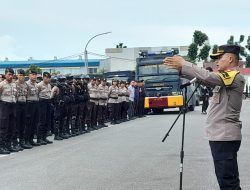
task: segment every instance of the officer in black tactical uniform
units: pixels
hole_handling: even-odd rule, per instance
[[[84,111],[80,114],[82,114],[82,118],[81,122],[82,126],[82,129],[86,131],[84,132],[90,132],[90,130],[88,126],[85,126],[86,122],[86,117],[88,112],[88,108],[87,105],[89,104],[90,98],[89,92],[88,89],[88,84],[90,79],[89,75],[82,75],[80,76],[82,81],[83,97],[83,105],[82,110]]]
[[[70,100],[67,107],[66,106],[67,112],[67,134],[70,136],[74,136],[79,135],[79,131],[77,131],[76,126],[76,116],[77,106],[75,100],[76,92],[74,83],[74,79],[73,75],[69,75],[65,78],[67,79],[67,86]]]
[[[68,139],[69,137],[69,136],[65,134],[67,120],[66,109],[65,110],[66,104],[64,103],[68,101],[67,95],[66,78],[64,75],[59,75],[57,79],[58,81],[57,85],[53,87],[52,92],[52,101],[55,109],[54,112],[54,131],[55,135],[54,140],[59,140]]]
[[[84,101],[83,84],[81,80],[81,79],[80,75],[75,75],[77,76],[74,76],[75,81],[74,86],[75,84],[75,91],[76,97],[75,95],[76,109],[76,128],[79,134],[83,134],[85,131],[85,127],[83,125],[82,121],[84,102]]]

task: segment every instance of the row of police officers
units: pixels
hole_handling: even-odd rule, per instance
[[[50,73],[44,71],[42,80],[37,84],[37,72],[30,69],[28,82],[25,79],[25,72],[21,68],[17,72],[17,80],[13,81],[14,71],[12,68],[7,68],[4,75],[5,79],[0,84],[0,154],[7,154],[20,151],[24,149],[30,149],[36,146],[44,145],[54,143],[48,137],[51,131],[54,135],[54,140],[61,140],[65,139],[105,127],[108,120],[112,124],[118,124],[129,120],[127,116],[128,114],[130,93],[128,90],[128,83],[121,81],[113,80],[111,85],[107,85],[106,79],[91,79],[85,75],[69,76],[60,75],[51,77]]]

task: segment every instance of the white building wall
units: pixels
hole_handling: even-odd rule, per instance
[[[178,48],[179,50],[179,55],[183,56],[187,56],[188,50],[188,46],[167,46],[163,47],[146,47],[126,48],[109,48],[105,50],[106,54],[111,59],[106,60],[106,68],[104,68],[108,71],[114,71],[131,70],[135,70],[136,66],[136,60],[139,56],[139,52],[145,50],[149,52],[158,52],[171,50],[173,48]]]

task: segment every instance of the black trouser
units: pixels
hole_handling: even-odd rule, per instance
[[[39,102],[37,101],[27,101],[26,106],[26,121],[24,140],[29,141],[33,140],[35,132],[37,129],[39,117]]]
[[[135,115],[135,107],[134,102],[130,100],[129,102],[129,106],[128,113],[129,119],[133,118]]]
[[[92,125],[92,126],[96,124],[96,113],[97,115],[96,104],[93,102],[88,102],[87,106],[88,110],[86,117],[86,122],[88,125]]]
[[[241,190],[239,176],[237,158],[237,153],[240,147],[241,141],[209,141],[210,146],[214,162],[216,176],[221,190]]]
[[[123,101],[121,104],[121,118],[123,119],[127,119],[129,104],[129,102]]]
[[[14,103],[0,102],[0,148],[8,146],[10,146],[11,142],[16,139],[13,139],[14,133],[16,133],[16,104]]]
[[[209,105],[209,97],[205,96],[203,98],[202,108],[202,112],[206,112],[207,109]]]
[[[88,113],[88,108],[87,104],[88,106],[88,101],[84,101],[82,104],[82,108],[81,106],[82,109],[80,110],[82,117],[81,118],[81,122],[82,126],[85,126],[87,113]]]
[[[121,103],[118,103],[117,106],[117,120],[121,120]]]
[[[99,105],[98,108],[98,124],[104,124],[105,119],[106,115],[106,105]]]
[[[145,115],[144,110],[144,99],[145,98],[141,97],[138,102],[138,116],[140,117]]]
[[[19,140],[24,140],[24,136],[26,121],[26,103],[24,102],[17,102],[16,107],[17,118],[16,123],[17,133],[15,138],[19,138]]]
[[[54,118],[54,129],[55,137],[56,137],[63,134],[65,125],[66,125],[66,119],[67,121],[66,112],[65,105],[55,105]]]
[[[110,120],[111,122],[119,120],[118,119],[118,114],[119,104],[117,103],[109,103],[108,106],[109,111],[110,115]]]
[[[77,105],[81,105],[81,104],[77,102],[72,102],[74,103],[70,103],[70,106],[71,118],[69,118],[70,120],[71,128],[71,132],[75,132],[78,131],[78,126],[76,122],[78,113],[78,108],[79,106]]]
[[[98,117],[99,104],[97,105],[96,106],[96,113],[94,121],[94,125],[96,125],[97,127]]]
[[[39,117],[38,129],[37,138],[40,139],[46,139],[48,130],[49,130],[50,114],[50,105],[51,101],[46,99],[43,99],[39,101],[39,110],[40,108]]]
[[[49,126],[49,130],[50,130],[53,135],[54,133],[54,114],[55,108],[53,104],[50,104],[50,117]]]

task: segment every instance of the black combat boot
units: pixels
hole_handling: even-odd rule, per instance
[[[23,139],[21,139],[20,142],[20,146],[25,149],[29,149],[33,148],[32,144],[31,146],[28,140],[23,141],[25,140]]]
[[[25,149],[21,147],[17,140],[13,142],[13,148],[19,151],[23,151]]]
[[[6,145],[7,150],[11,152],[18,152],[18,150],[13,147],[9,141]]]
[[[64,139],[58,135],[55,135],[54,140],[59,140],[59,141]]]
[[[12,153],[11,152],[7,150],[4,146],[0,146],[0,154],[5,155]]]
[[[43,140],[39,138],[37,139],[37,143],[39,143],[41,145],[48,145],[46,144],[48,143]]]

